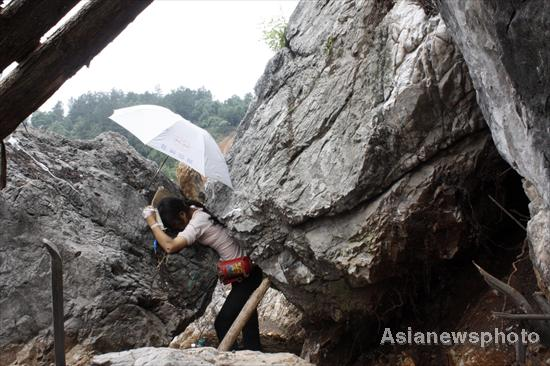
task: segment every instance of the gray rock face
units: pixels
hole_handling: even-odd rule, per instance
[[[548,244],[550,243],[550,210],[544,208],[544,203],[542,198],[538,195],[537,191],[531,183],[525,181],[524,188],[530,200],[529,208],[531,218],[528,223],[527,228],[527,235],[529,246],[529,253],[533,267],[537,276],[539,288],[545,292],[548,297],[550,297],[550,248]]]
[[[295,355],[288,353],[273,353],[267,354],[255,351],[219,352],[215,349],[210,347],[182,350],[177,350],[169,348],[157,348],[147,347],[123,352],[106,354],[94,357],[91,366],[98,366],[207,366],[221,365],[230,366],[255,366],[259,365],[284,366],[311,366],[314,364],[309,363]]]
[[[229,157],[231,174],[236,190],[232,192],[220,186],[210,190],[208,203],[226,222],[279,289],[311,319],[347,320],[351,315],[380,314],[400,303],[395,293],[410,286],[416,269],[452,258],[463,248],[476,243],[471,204],[477,205],[476,189],[494,174],[499,160],[488,135],[465,64],[439,16],[428,17],[418,5],[404,1],[348,1],[300,2],[288,25],[288,47],[279,52],[269,63],[256,88],[257,98],[242,122]]]
[[[0,364],[5,365],[16,362],[27,365],[47,363],[52,357],[50,257],[41,246],[41,238],[45,237],[59,246],[63,258],[64,274],[66,347],[69,352],[76,344],[75,359],[68,359],[68,364],[79,364],[85,352],[108,352],[134,347],[167,345],[174,335],[178,334],[206,304],[216,281],[214,254],[200,245],[173,256],[157,269],[157,261],[152,252],[152,237],[141,216],[141,209],[150,199],[151,192],[141,193],[155,172],[155,166],[143,158],[118,134],[105,134],[92,141],[69,141],[58,136],[31,130],[30,134],[15,133],[19,145],[7,144],[9,157],[8,187],[0,192],[0,219],[2,223],[0,240]],[[164,177],[156,182],[177,192],[177,188]]]
[[[460,1],[441,0],[441,15],[452,31],[453,37],[463,54],[470,71],[483,113],[490,127],[494,142],[502,156],[524,177],[532,183],[543,201],[546,208],[550,208],[550,4],[547,0],[522,1],[506,0],[490,2],[471,0]]]
[[[527,227],[531,258],[538,276],[540,286],[550,297],[550,255],[548,247],[550,240],[550,2],[544,0],[522,1],[505,0],[492,2],[469,0],[464,1],[442,0],[441,5],[441,15],[453,32],[453,38],[461,50],[468,65],[483,113],[490,127],[493,139],[501,155],[527,180],[526,192],[532,202],[530,206],[531,219]]]
[[[439,18],[428,19],[420,8],[405,1],[398,2],[393,8],[385,2],[370,1],[362,4],[335,2],[313,4],[304,2],[298,6],[289,24],[289,46],[272,58],[256,88],[258,99],[250,114],[245,117],[238,140],[243,141],[232,149],[230,156],[237,166],[232,169],[233,179],[251,184],[246,189],[253,189],[248,195],[256,198],[252,204],[260,206],[264,197],[273,198],[273,209],[282,213],[292,226],[326,214],[338,214],[381,193],[405,174],[462,138],[484,127],[481,115],[474,105],[475,97],[466,69]]]

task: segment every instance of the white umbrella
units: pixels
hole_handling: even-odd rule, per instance
[[[233,188],[225,159],[216,142],[207,131],[197,126],[175,113],[166,108],[155,105],[140,105],[132,107],[117,109],[109,118],[117,123],[133,134],[143,143],[172,157],[177,160],[186,164],[204,176],[221,182],[228,186]]]

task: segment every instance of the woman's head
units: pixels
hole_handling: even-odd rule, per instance
[[[185,228],[189,220],[191,211],[190,207],[183,199],[172,197],[167,197],[160,201],[157,208],[160,216],[163,223],[169,230],[174,232],[181,231]]]

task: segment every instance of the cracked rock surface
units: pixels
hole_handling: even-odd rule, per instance
[[[0,238],[0,364],[5,365],[18,362],[26,365],[45,364],[53,361],[50,268],[50,257],[41,244],[41,239],[46,238],[59,247],[63,262],[64,300],[67,361],[71,365],[86,364],[86,355],[95,352],[111,352],[134,347],[167,345],[206,305],[216,281],[214,253],[199,245],[174,256],[157,272],[157,262],[152,252],[152,237],[141,216],[141,210],[149,201],[153,192],[142,192],[155,172],[156,166],[143,158],[118,134],[106,133],[91,141],[68,140],[56,135],[30,130],[30,134],[14,133],[18,145],[8,144],[8,185],[0,194],[0,218],[2,225]],[[177,188],[162,176],[157,183],[177,192]]]
[[[484,116],[491,130],[492,137],[499,152],[521,176],[527,180],[525,190],[531,201],[530,207],[531,219],[527,228],[531,259],[540,281],[539,286],[550,296],[550,255],[548,247],[550,240],[550,46],[550,2],[543,0],[523,1],[505,0],[493,2],[470,0],[461,1],[443,0],[441,4],[441,15],[452,31],[454,41],[462,51],[469,68]]]
[[[255,366],[259,365],[274,366],[311,366],[314,365],[304,360],[293,354],[287,353],[263,353],[255,351],[219,352],[215,349],[210,347],[206,347],[183,350],[177,350],[170,348],[155,348],[147,347],[123,352],[113,353],[97,356],[93,360],[91,366],[139,366],[211,366],[220,365],[229,366]]]
[[[318,324],[323,318],[342,323],[353,316],[381,314],[399,303],[396,293],[413,285],[418,269],[452,258],[463,249],[478,242],[472,212],[479,202],[477,189],[495,176],[501,161],[490,140],[465,63],[439,16],[427,16],[420,6],[404,1],[347,1],[301,2],[290,19],[287,33],[288,45],[272,58],[256,87],[256,98],[241,124],[229,157],[231,175],[236,188],[233,192],[219,185],[208,190],[208,203],[227,224],[286,297],[304,311],[304,315]]]

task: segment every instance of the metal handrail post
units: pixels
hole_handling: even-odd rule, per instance
[[[53,244],[43,237],[42,241],[43,245],[48,251],[51,257],[52,289],[53,317],[54,339],[55,361],[55,366],[65,366],[64,337],[64,321],[63,298],[63,281],[62,260],[58,248]]]

